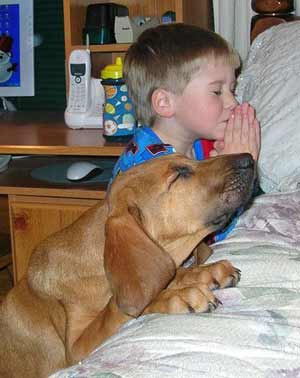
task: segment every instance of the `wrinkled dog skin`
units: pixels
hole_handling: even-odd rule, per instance
[[[104,205],[91,208],[70,226],[54,234],[41,243],[32,254],[27,274],[7,295],[0,308],[0,377],[5,378],[43,378],[58,370],[81,360],[110,336],[125,322],[140,315],[153,312],[178,313],[211,311],[219,304],[211,289],[233,286],[238,282],[241,273],[225,260],[210,264],[184,268],[180,267],[205,236],[223,226],[235,210],[250,198],[254,177],[254,164],[250,154],[230,155],[199,162],[175,154],[147,162],[119,175],[112,185]]]

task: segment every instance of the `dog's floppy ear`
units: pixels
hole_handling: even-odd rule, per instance
[[[132,207],[127,209],[122,213],[108,218],[105,229],[106,235],[104,257],[104,264],[107,277],[109,281],[118,306],[120,310],[129,315],[135,317],[141,314],[144,309],[168,284],[175,275],[175,264],[167,252],[165,251],[147,235],[138,218],[139,209]]]

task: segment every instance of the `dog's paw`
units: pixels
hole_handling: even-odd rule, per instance
[[[211,312],[215,310],[221,302],[214,295],[207,285],[202,284],[195,287],[187,287],[180,289],[173,290],[171,289],[167,289],[160,293],[156,300],[149,305],[144,312],[144,314],[149,313],[163,313],[176,314],[183,313],[206,312]]]
[[[188,287],[197,287],[201,290],[203,284],[207,286],[211,290],[229,287],[236,286],[240,279],[241,275],[240,270],[234,267],[228,260],[222,260],[215,263],[204,265],[197,266],[193,266],[188,268],[181,268],[177,271],[175,279],[171,282],[168,288],[173,289],[182,289]]]
[[[240,280],[241,276],[241,271],[237,268],[232,265],[228,260],[221,260],[217,262],[203,267],[205,268],[204,269],[208,271],[212,276],[212,280],[216,282],[219,286],[219,288],[223,288],[232,287],[236,286]],[[211,287],[210,285],[207,286]]]

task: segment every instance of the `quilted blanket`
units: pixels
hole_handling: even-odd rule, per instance
[[[221,377],[244,378],[292,378],[300,377],[300,191],[277,194],[265,194],[256,198],[252,206],[240,218],[236,228],[226,240],[213,246],[215,252],[209,262],[228,258],[234,265],[242,270],[242,276],[238,287],[215,291],[222,304],[215,312],[206,314],[166,315],[156,314],[144,316],[125,324],[118,333],[105,342],[86,359],[79,364],[54,374],[51,378],[84,378],[88,377],[109,378],[177,378]]]

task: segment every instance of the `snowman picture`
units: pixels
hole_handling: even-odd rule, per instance
[[[13,38],[9,37],[11,36],[6,36],[2,35],[1,37],[0,35],[0,83],[3,83],[9,80],[14,72],[16,71],[17,63],[12,63],[11,60],[12,55],[11,52],[13,42]]]

